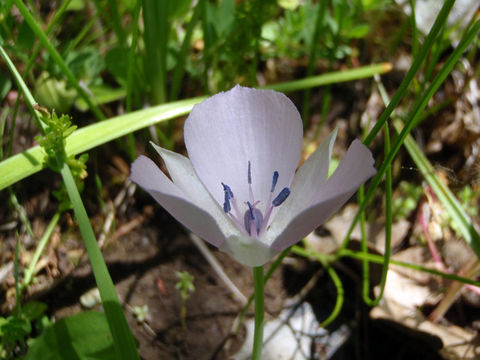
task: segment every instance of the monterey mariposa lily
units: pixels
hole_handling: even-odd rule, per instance
[[[217,94],[195,106],[186,120],[184,130],[185,143],[189,158],[154,145],[168,169],[170,179],[147,157],[141,156],[132,164],[131,179],[143,188],[182,224],[205,240],[245,265],[252,266],[262,266],[278,253],[295,243],[324,222],[346,202],[364,182],[375,174],[374,161],[370,152],[358,139],[353,142],[335,172],[327,179],[329,166],[336,130],[331,133],[308,159],[295,171],[300,159],[303,138],[302,121],[296,107],[284,94],[269,90],[259,90],[237,86],[231,90]]]

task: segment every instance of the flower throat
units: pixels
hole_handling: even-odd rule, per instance
[[[286,200],[290,193],[290,189],[286,187],[281,190],[274,199],[273,195],[279,176],[278,170],[273,172],[271,188],[264,214],[259,208],[258,210],[257,205],[261,203],[259,200],[255,201],[252,186],[251,164],[248,160],[248,176],[247,178],[249,190],[249,201],[243,202],[247,207],[242,216],[242,213],[238,206],[236,199],[230,187],[222,182],[224,194],[224,201],[223,208],[225,213],[229,214],[240,230],[246,235],[258,238],[267,228],[268,222],[274,207],[278,207]]]

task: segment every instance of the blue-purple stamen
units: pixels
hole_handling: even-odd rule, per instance
[[[272,202],[273,207],[277,207],[281,205],[287,198],[290,194],[290,191],[288,187],[286,187],[281,190],[281,191],[277,196]]]
[[[261,236],[268,227],[268,224],[274,208],[279,206],[287,199],[290,194],[290,189],[287,187],[283,188],[272,201],[277,183],[279,178],[279,172],[274,170],[273,174],[269,197],[266,202],[266,206],[263,212],[256,207],[261,201],[255,201],[252,186],[252,177],[251,162],[248,160],[248,171],[247,175],[249,196],[249,200],[244,203],[249,207],[243,214],[243,225],[242,222],[242,210],[239,209],[233,193],[229,186],[222,182],[224,194],[224,199],[223,208],[224,212],[228,214],[244,234],[250,236],[257,237]]]
[[[230,187],[222,182],[223,189],[225,193],[225,195],[228,195],[229,199],[233,199],[234,197],[233,192],[232,192]]]
[[[224,201],[223,208],[225,213],[229,213],[231,211],[231,207],[230,200],[234,198],[233,192],[231,191],[230,187],[222,182],[221,184],[222,184],[224,191]]]
[[[225,213],[229,213],[231,211],[230,198],[227,192],[225,192],[225,200],[223,206],[224,211]]]
[[[279,175],[278,171],[274,171],[272,179],[272,183],[270,192],[273,193],[279,177]]]

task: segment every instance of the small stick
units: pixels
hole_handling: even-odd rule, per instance
[[[190,237],[194,244],[210,265],[219,277],[227,287],[230,291],[235,299],[241,303],[242,307],[246,305],[248,300],[230,279],[226,274],[217,260],[213,255],[206,245],[199,237],[192,233]]]

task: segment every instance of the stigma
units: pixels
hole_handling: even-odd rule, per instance
[[[274,208],[280,206],[287,199],[290,194],[290,189],[287,187],[283,188],[274,198],[273,196],[279,176],[278,171],[274,171],[272,177],[272,182],[269,196],[263,213],[257,206],[262,203],[255,200],[253,192],[252,183],[251,163],[248,160],[247,175],[247,181],[249,193],[249,199],[239,204],[231,188],[226,184],[222,183],[224,194],[223,210],[230,216],[240,230],[246,235],[256,238],[258,238],[267,228],[270,217]]]

